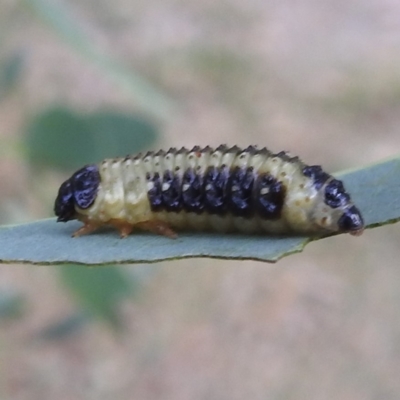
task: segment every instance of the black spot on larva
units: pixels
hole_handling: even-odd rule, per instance
[[[242,152],[242,149],[235,145],[235,146],[232,147],[227,150],[226,152],[231,153],[238,153]]]
[[[252,156],[256,154],[258,151],[256,147],[252,145],[248,146],[245,150],[244,148],[244,152],[248,153]]]
[[[160,150],[156,153],[155,152],[155,156],[161,157],[165,156],[166,153],[164,152],[166,151]]]
[[[364,227],[364,222],[360,212],[355,206],[353,206],[346,210],[340,218],[338,222],[338,227],[341,232],[354,232],[361,231]]]
[[[163,175],[162,190],[162,197],[163,207],[166,211],[175,212],[180,211],[182,207],[181,188],[180,176],[172,172],[167,170]]]
[[[148,191],[148,197],[152,211],[160,211],[162,208],[163,204],[162,193],[162,189],[160,176],[158,172],[156,172],[152,177],[148,172],[146,175],[147,181],[153,183],[153,187],[149,190]]]
[[[167,153],[168,154],[176,155],[175,154],[177,153],[177,149],[174,147],[173,147],[169,149]]]
[[[275,157],[279,157],[279,158],[287,160],[289,157],[288,158],[288,153],[286,151],[282,151],[276,154],[274,154]]]
[[[228,206],[230,212],[235,216],[250,217],[253,211],[254,211],[252,205],[252,192],[254,181],[254,174],[252,168],[244,168],[236,167],[231,174],[228,185],[228,197],[229,201]]]
[[[271,176],[265,174],[258,177],[255,184],[255,205],[257,213],[263,218],[272,220],[280,218],[285,198],[286,191],[284,185]]]
[[[219,146],[214,150],[222,153],[226,153],[228,149],[227,145],[223,144]]]
[[[327,205],[333,208],[336,208],[340,206],[344,206],[350,201],[350,197],[345,191],[343,184],[340,180],[333,179],[331,182],[329,182],[325,189],[325,196],[324,200]]]
[[[258,154],[262,155],[266,157],[267,157],[272,154],[271,153],[266,147],[263,148],[258,151]]]
[[[182,148],[178,150],[176,154],[184,154],[188,152],[188,151],[189,150],[184,147],[182,147]]]
[[[312,165],[314,166],[307,166],[303,168],[303,174],[308,177],[312,179],[315,187],[318,191],[324,184],[331,176],[327,173],[322,170],[321,166],[317,165]]]
[[[205,193],[204,202],[205,210],[211,214],[219,214],[221,215],[227,213],[227,200],[228,194],[227,189],[229,177],[229,170],[226,166],[219,168],[213,167],[209,167],[205,173],[204,182],[204,189]]]
[[[198,174],[190,167],[184,174],[182,180],[182,193],[183,207],[186,211],[190,212],[201,213],[204,208],[204,180],[202,174]]]
[[[278,157],[285,162],[294,163],[299,162],[299,157],[295,156],[294,157],[289,154],[291,153],[284,151],[282,151],[278,153],[273,156]]]

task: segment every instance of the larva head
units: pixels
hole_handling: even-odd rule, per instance
[[[100,181],[100,174],[96,165],[88,165],[76,172],[67,180],[60,187],[55,203],[54,210],[59,222],[66,222],[76,218],[76,208],[83,209],[89,208],[95,201]]]
[[[313,217],[316,224],[329,231],[344,233],[349,233],[353,235],[359,235],[363,232],[364,226],[364,222],[361,213],[351,200],[350,196],[346,191],[341,181],[330,177],[326,183],[321,188],[319,194],[319,199],[314,210]]]

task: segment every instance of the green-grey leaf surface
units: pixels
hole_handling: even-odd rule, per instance
[[[176,240],[149,234],[133,234],[125,239],[120,239],[115,231],[105,231],[77,238],[70,238],[71,234],[81,223],[75,222],[64,224],[56,223],[54,218],[28,224],[8,227],[0,228],[0,261],[5,262],[24,262],[38,264],[48,264],[67,263],[97,265],[115,263],[139,263],[193,257],[208,257],[226,259],[248,259],[273,262],[285,256],[301,251],[311,239],[306,237],[284,237],[181,233]],[[368,228],[399,221],[400,219],[400,159],[396,158],[357,170],[337,174],[344,182],[353,199],[362,212]],[[358,239],[349,236],[349,241]]]

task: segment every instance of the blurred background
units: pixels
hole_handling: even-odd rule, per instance
[[[5,224],[26,222],[52,216],[53,202],[60,183],[81,165],[107,157],[162,147],[231,144],[259,144],[275,151],[289,150],[311,164],[321,164],[332,172],[372,163],[400,153],[400,2],[393,0],[248,0],[201,1],[55,0],[0,0],[0,223]],[[172,399],[176,400],[307,399],[400,399],[400,313],[399,224],[366,231],[360,239],[344,235],[310,244],[304,252],[271,264],[200,259],[123,267],[98,268],[0,265],[0,398],[5,399]]]

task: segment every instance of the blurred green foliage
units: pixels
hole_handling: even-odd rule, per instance
[[[9,319],[18,318],[22,316],[26,310],[26,300],[23,294],[12,288],[7,290],[3,289],[0,290],[0,319]]]
[[[1,59],[0,68],[0,101],[10,93],[15,87],[20,78],[23,71],[24,63],[24,58],[22,52],[15,52],[2,61]]]
[[[84,115],[79,114],[71,110],[59,107],[47,110],[35,117],[29,124],[25,133],[25,143],[29,161],[34,168],[50,167],[70,171],[81,167],[86,164],[98,162],[105,158],[114,157],[135,153],[148,147],[157,139],[156,127],[148,120],[140,116],[133,116],[120,113],[107,111]]]
[[[85,268],[80,265],[72,265],[62,266],[60,272],[63,283],[68,287],[73,295],[84,308],[94,315],[101,318],[115,327],[121,326],[121,322],[118,316],[117,307],[120,300],[125,297],[133,294],[136,287],[135,282],[127,278],[121,269],[116,268],[112,266],[99,269]]]

